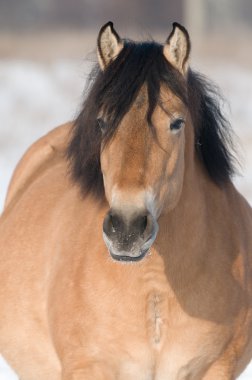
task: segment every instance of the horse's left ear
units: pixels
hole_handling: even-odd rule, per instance
[[[101,29],[98,36],[97,45],[97,51],[98,59],[101,69],[103,70],[118,56],[120,52],[123,48],[123,43],[121,39],[115,30],[112,22],[107,22]]]
[[[188,68],[188,61],[190,50],[190,40],[189,35],[187,31],[184,27],[177,23],[173,23],[173,29],[171,33],[165,43],[163,52],[167,60],[177,69],[185,76]]]

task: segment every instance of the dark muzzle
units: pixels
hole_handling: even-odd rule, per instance
[[[145,256],[156,237],[158,227],[157,223],[149,212],[136,213],[130,216],[122,214],[115,210],[111,209],[107,214],[104,220],[103,227],[103,233],[105,242],[113,259],[121,261],[136,261],[141,259]]]

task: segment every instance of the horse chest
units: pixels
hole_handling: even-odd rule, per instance
[[[159,350],[162,344],[166,337],[168,323],[167,302],[165,295],[159,292],[153,292],[147,297],[146,314],[146,319],[147,333],[150,345],[155,349]]]
[[[120,368],[120,376],[118,380],[180,380],[201,380],[203,375],[210,363],[214,361],[216,357],[223,348],[226,338],[218,339],[219,330],[205,322],[201,322],[187,315],[181,311],[170,311],[169,305],[169,301],[164,293],[156,291],[152,291],[147,298],[146,311],[147,341],[138,345],[137,338],[133,345],[135,349],[131,351],[131,358],[123,357]]]
[[[83,336],[85,336],[85,344],[83,350],[83,356],[90,357],[98,366],[100,361],[106,363],[115,375],[110,379],[117,380],[201,380],[209,365],[219,356],[228,339],[228,335],[223,336],[220,324],[216,323],[196,314],[190,313],[192,301],[197,306],[199,301],[194,297],[191,301],[189,292],[184,295],[188,301],[187,307],[181,303],[180,295],[174,293],[168,282],[161,262],[150,263],[151,267],[134,277],[137,267],[133,266],[124,267],[117,277],[98,281],[91,291],[85,293],[85,314],[82,319]],[[108,290],[104,292],[105,284]]]

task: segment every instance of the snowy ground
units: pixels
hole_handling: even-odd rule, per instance
[[[82,62],[59,60],[50,64],[35,63],[31,61],[3,60],[0,63],[0,210],[2,209],[8,183],[12,172],[17,162],[27,147],[37,138],[59,124],[74,118],[80,104],[81,94],[90,64]],[[252,204],[252,70],[245,69],[238,65],[233,65],[218,61],[197,63],[197,68],[212,78],[221,88],[228,101],[227,113],[240,140],[242,164],[241,176],[235,178],[235,182],[240,190]],[[0,380],[15,380],[16,378],[0,358]],[[240,380],[252,380],[252,364],[240,378]]]

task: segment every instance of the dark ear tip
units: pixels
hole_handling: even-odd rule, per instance
[[[177,27],[181,29],[182,28],[184,28],[181,24],[177,22],[173,22],[172,26],[173,24],[173,28],[176,28]]]
[[[108,26],[112,27],[110,28],[113,29],[113,22],[111,21],[109,21],[104,25]]]
[[[98,40],[99,40],[104,31],[109,27],[110,27],[113,32],[113,22],[109,21],[110,22],[105,23],[101,28],[98,35]]]
[[[184,26],[177,22],[173,22],[173,33],[177,27],[178,28],[184,33],[185,33],[189,40],[189,34],[187,30]]]
[[[120,38],[117,32],[115,31],[113,22],[111,21],[109,21],[101,27],[98,37],[98,41],[99,40],[104,31],[109,27],[110,27],[111,31],[114,35],[119,43],[121,39]]]
[[[113,26],[113,22],[111,21],[109,21],[103,25],[100,30],[100,33],[104,31],[107,27],[110,27],[112,31],[114,29]]]

